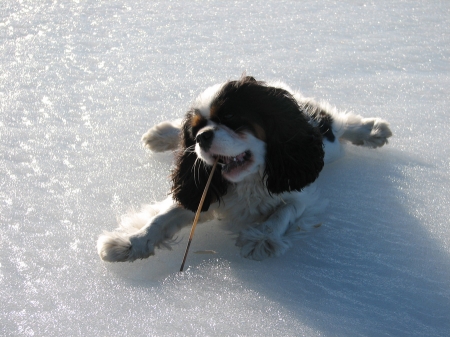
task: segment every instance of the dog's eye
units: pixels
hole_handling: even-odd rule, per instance
[[[229,120],[233,118],[234,116],[234,114],[230,113],[226,113],[228,114],[223,115],[223,119],[225,120]]]

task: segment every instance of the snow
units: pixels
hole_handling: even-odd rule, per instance
[[[6,336],[179,336],[183,335],[298,336],[448,336],[450,332],[450,196],[449,94],[450,82],[450,3],[443,1],[310,1],[210,2],[96,1],[45,1],[7,0],[0,3],[0,250],[0,334]],[[169,186],[167,176],[172,164],[172,154],[152,154],[141,148],[139,137],[154,123],[181,117],[197,94],[211,84],[239,77],[244,71],[260,80],[280,80],[310,96],[329,101],[340,109],[389,120],[395,135],[386,148],[370,150],[345,145],[346,156],[326,168],[318,181],[323,197],[330,199],[322,227],[300,242],[283,257],[259,262],[242,259],[232,237],[212,223],[198,227],[187,262],[188,271],[178,274],[189,230],[182,231],[172,251],[161,250],[153,258],[128,264],[103,263],[96,254],[96,240],[101,231],[115,229],[118,217],[129,209],[166,197]],[[195,254],[200,250],[214,250],[218,254]]]

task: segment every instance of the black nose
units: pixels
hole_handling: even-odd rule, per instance
[[[202,149],[207,150],[209,149],[212,143],[214,136],[214,131],[212,130],[208,130],[201,133],[197,134],[196,139],[197,143],[199,143],[199,144]]]

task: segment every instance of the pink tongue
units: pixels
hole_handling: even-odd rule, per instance
[[[239,154],[237,157],[236,155],[236,160],[241,161],[243,161],[245,154],[246,153],[243,153]]]

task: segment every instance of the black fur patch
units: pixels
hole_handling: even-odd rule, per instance
[[[320,110],[308,104],[303,105],[305,106],[303,107],[312,112],[310,116],[317,125],[319,128],[321,133],[328,141],[333,142],[334,142],[336,138],[332,131],[332,125],[333,121],[332,116],[327,113],[323,110]]]

